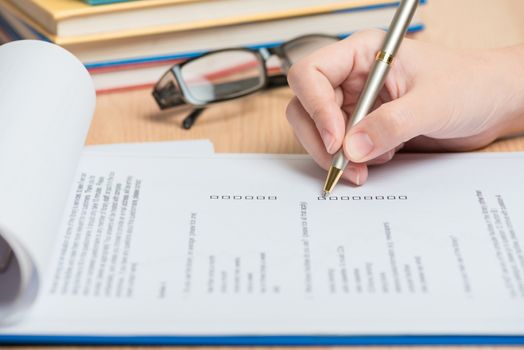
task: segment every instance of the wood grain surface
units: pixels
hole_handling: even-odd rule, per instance
[[[95,115],[88,139],[88,144],[191,139],[210,139],[218,152],[303,153],[303,148],[295,139],[285,117],[285,108],[292,94],[287,87],[275,91],[260,93],[241,99],[213,106],[207,109],[191,131],[181,129],[181,121],[187,112],[159,112],[149,90],[143,90],[99,96]],[[473,49],[506,46],[524,42],[524,0],[429,0],[427,5],[422,9],[422,15],[427,26],[426,30],[416,35],[418,39],[448,46]],[[524,137],[515,139],[499,141],[485,149],[491,151],[524,150]]]
[[[95,117],[88,138],[88,144],[191,139],[210,139],[214,144],[217,152],[258,152],[281,153],[300,153],[304,150],[295,139],[284,115],[286,105],[292,94],[286,87],[269,93],[261,93],[242,99],[210,107],[191,131],[183,130],[180,125],[184,113],[159,113],[148,90],[99,96]],[[418,39],[448,46],[462,48],[489,48],[524,43],[524,0],[430,0],[422,11],[427,27],[425,31],[416,35]],[[483,150],[489,151],[524,151],[524,136],[496,142]],[[379,349],[374,347],[356,347],[352,349],[367,350]],[[516,349],[500,347],[482,347],[482,349]],[[215,350],[211,347],[190,349],[198,350]],[[402,347],[387,347],[392,350],[403,349]],[[430,349],[427,347],[416,347],[417,350]],[[146,347],[135,347],[132,349],[151,349]],[[446,347],[446,349],[459,349],[459,347]],[[276,350],[281,350],[290,348],[270,348]],[[70,350],[76,347],[65,347]],[[330,348],[339,350],[341,347]],[[159,347],[153,349],[165,349]]]

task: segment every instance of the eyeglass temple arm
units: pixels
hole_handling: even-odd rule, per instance
[[[287,76],[283,74],[280,74],[276,75],[268,76],[267,84],[265,88],[266,89],[272,89],[281,87],[288,86],[287,77]]]
[[[182,123],[183,128],[187,130],[191,129],[191,128],[206,108],[207,107],[200,107],[193,109],[184,119]]]

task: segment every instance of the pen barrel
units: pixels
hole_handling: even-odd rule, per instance
[[[378,52],[376,59],[360,96],[346,126],[346,133],[366,116],[371,110],[383,86],[391,64],[409,27],[411,21],[416,11],[419,0],[402,0],[393,18],[383,43],[381,51]],[[331,165],[337,169],[344,170],[348,163],[341,148],[333,157]]]
[[[355,125],[363,119],[371,110],[383,86],[385,79],[390,68],[390,65],[383,61],[376,60],[369,75],[361,94],[353,111],[348,121],[346,128],[346,134]]]
[[[391,22],[382,47],[382,51],[391,56],[395,56],[408,29],[411,21],[416,11],[419,0],[402,0]]]
[[[413,16],[416,11],[419,0],[402,0],[392,20],[381,49],[378,53],[372,69],[353,112],[349,119],[346,131],[363,119],[369,112],[373,106],[381,90],[393,59],[396,54],[405,35],[408,29]]]
[[[346,128],[346,133],[348,133],[350,129],[367,115],[373,106],[382,87],[390,67],[389,64],[379,60],[376,60],[366,82],[362,93],[359,98],[357,103],[348,121]],[[336,168],[342,170],[346,168],[348,161],[344,155],[342,147],[333,157],[331,165]]]

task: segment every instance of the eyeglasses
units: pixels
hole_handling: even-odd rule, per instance
[[[183,127],[189,130],[208,105],[245,96],[258,91],[281,87],[287,85],[286,75],[291,65],[303,57],[316,50],[339,40],[336,36],[314,34],[299,37],[272,48],[249,49],[245,48],[235,48],[212,51],[175,65],[168,70],[154,87],[153,95],[158,105],[161,109],[190,105],[194,107],[193,111],[183,120]],[[273,56],[277,62],[276,67],[272,61]]]

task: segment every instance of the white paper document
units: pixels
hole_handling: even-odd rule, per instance
[[[55,45],[40,41],[17,41],[0,46],[0,196],[0,324],[19,320],[42,290],[43,272],[49,264],[67,198],[80,160],[85,153],[97,154],[184,155],[208,155],[214,153],[210,141],[155,142],[151,143],[91,146],[84,149],[84,143],[95,106],[95,93],[89,74],[81,63],[67,51]]]
[[[255,335],[466,334],[523,335],[524,331],[524,153],[452,155],[402,155],[388,165],[371,169],[369,182],[360,188],[341,183],[327,200],[318,196],[325,173],[306,156],[221,155],[197,157],[134,156],[87,154],[81,159],[48,266],[42,269],[42,289],[35,304],[20,323],[0,329],[0,334],[111,335]]]
[[[86,146],[84,149],[84,153],[95,154],[117,154],[130,155],[128,154],[145,156],[149,155],[154,156],[165,156],[196,155],[210,155],[214,154],[214,145],[208,140],[181,140],[177,141],[144,142],[136,143],[104,144]]]
[[[244,155],[213,155],[212,145],[206,141],[159,144],[108,145],[83,148],[95,103],[95,95],[87,71],[73,56],[57,46],[41,42],[16,42],[0,46],[0,320],[0,342],[82,343],[113,336],[121,343],[147,342],[176,343],[175,337],[198,336],[283,336],[426,335],[503,336],[501,342],[524,343],[524,153],[429,155],[400,155],[387,165],[371,168],[369,182],[358,188],[340,182],[331,198],[318,197],[326,174],[308,156]],[[286,343],[270,337],[269,344]]]

